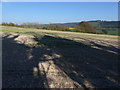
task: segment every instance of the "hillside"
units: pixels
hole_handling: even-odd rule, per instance
[[[24,23],[20,25],[12,23],[7,23],[3,22],[2,25],[5,26],[10,26],[29,28],[45,29],[50,30],[65,31],[79,32],[86,33],[89,31],[91,33],[105,34],[112,35],[120,35],[120,32],[118,31],[120,28],[119,22],[117,21],[102,21],[99,20],[95,21],[87,21],[83,22],[85,21],[79,22],[63,23],[57,23],[47,24],[31,23]],[[85,26],[81,24],[79,23],[81,23],[84,22]]]
[[[108,31],[106,33],[106,34],[115,35],[120,35],[120,32],[118,30],[120,27],[120,25],[117,25],[120,23],[117,21],[102,21],[98,20],[96,21],[88,21],[94,28],[94,30],[95,28],[98,32],[103,33],[102,30]],[[79,22],[73,22],[69,23],[63,23],[59,24],[61,23],[55,24],[56,25],[62,26],[63,25],[67,27],[73,27],[74,28],[77,24],[78,26]]]
[[[105,31],[107,31],[104,33],[108,34],[113,35],[120,35],[120,32],[118,31],[120,27],[120,26],[118,21],[101,21],[97,22],[89,22],[92,26],[93,24],[93,26],[96,30],[100,32]]]
[[[91,88],[106,88],[119,87],[120,85],[117,81],[118,81],[118,66],[117,68],[118,62],[118,45],[117,40],[118,36],[108,35],[93,34],[83,33],[70,32],[62,31],[42,30],[42,29],[21,28],[13,27],[2,27],[2,75],[3,80],[2,82],[3,88],[58,88],[84,88],[82,89]]]

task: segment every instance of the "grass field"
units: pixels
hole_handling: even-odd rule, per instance
[[[97,88],[102,87],[106,88],[107,87],[119,87],[120,85],[118,81],[118,57],[117,59],[118,53],[118,36],[110,35],[91,34],[85,33],[68,32],[62,31],[43,30],[39,29],[22,28],[12,27],[2,27],[2,56],[3,80],[3,88],[91,88],[95,87]]]
[[[88,38],[86,37],[91,38],[96,38],[103,39],[107,38],[105,39],[117,40],[118,38],[118,36],[107,35],[99,34],[95,34],[81,33],[72,32],[58,31],[46,30],[36,29],[24,28],[10,27],[4,27],[3,25],[2,30],[2,32],[7,33],[12,33],[25,34],[32,34],[32,32],[35,33],[40,33],[38,34],[43,33],[49,33],[47,32],[51,33],[55,33],[54,34],[66,36],[67,34],[69,37],[76,36],[80,36],[85,37]]]
[[[98,22],[90,22],[90,24],[94,25],[92,26],[97,26],[101,24]]]
[[[107,30],[108,34],[111,35],[120,35],[120,32],[119,34],[118,30],[114,29],[112,30]],[[101,33],[102,33],[102,30],[96,30]]]
[[[120,31],[119,33],[117,26],[116,28],[108,29],[110,28],[106,29],[108,28],[104,29],[106,30],[108,35],[120,35]],[[88,22],[94,27],[98,27],[99,24],[100,26],[100,22]],[[101,33],[102,33],[102,29],[101,31],[102,27],[101,26],[101,29],[97,29],[98,32]]]

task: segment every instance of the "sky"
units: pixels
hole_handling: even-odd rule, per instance
[[[97,20],[115,21],[119,20],[118,19],[118,2],[2,2],[2,22],[13,22],[19,24],[21,24],[25,22],[37,22],[41,24],[58,23],[76,22],[84,21]]]
[[[3,2],[119,2],[119,0],[0,0]]]

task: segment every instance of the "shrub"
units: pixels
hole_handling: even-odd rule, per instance
[[[48,29],[45,27],[41,28],[44,29]]]
[[[8,24],[8,26],[15,26],[15,24],[11,22],[11,23]]]
[[[97,33],[97,32],[93,27],[92,25],[87,22],[80,22],[77,27],[78,30],[83,32],[92,33]]]

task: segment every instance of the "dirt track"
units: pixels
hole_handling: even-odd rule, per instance
[[[35,37],[30,35],[12,34],[7,34],[3,33],[3,40],[2,38],[3,44],[3,88],[35,88],[33,87],[40,88],[80,88],[99,87],[117,87],[119,86],[118,79],[118,44],[117,40],[110,40],[106,39],[102,40],[103,39],[94,38],[79,36],[69,36],[57,34],[53,33],[53,34],[46,32],[46,34],[41,38]],[[31,45],[35,47],[31,47],[28,45]]]

